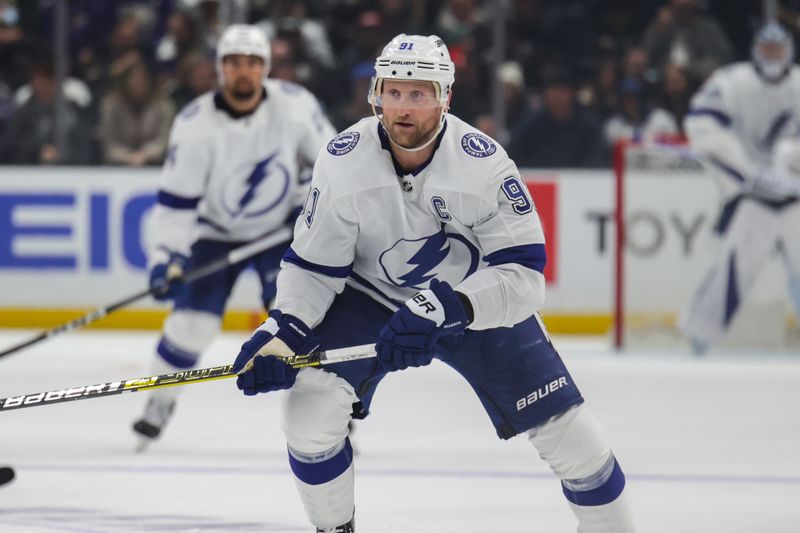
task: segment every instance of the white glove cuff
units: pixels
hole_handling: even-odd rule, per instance
[[[419,292],[406,301],[405,305],[416,315],[432,321],[439,327],[445,322],[445,314],[443,306],[432,290],[427,289]]]

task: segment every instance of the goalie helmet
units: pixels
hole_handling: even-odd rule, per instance
[[[219,77],[222,85],[222,65],[224,57],[232,55],[252,55],[262,58],[264,65],[264,78],[268,74],[270,67],[271,52],[269,43],[264,32],[256,26],[241,24],[235,24],[228,27],[223,33],[218,41],[216,53],[216,64]]]
[[[752,58],[756,69],[761,76],[768,81],[773,82],[779,81],[786,75],[794,61],[794,50],[793,39],[781,25],[774,21],[770,21],[757,32],[752,47]]]
[[[445,108],[455,77],[455,66],[450,57],[449,52],[442,39],[435,35],[426,36],[399,34],[386,45],[375,63],[375,75],[372,81],[368,101],[372,105],[380,108],[380,95],[383,81],[387,79],[417,81],[433,81],[439,105]]]

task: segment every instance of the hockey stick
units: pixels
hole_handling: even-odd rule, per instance
[[[238,375],[232,370],[233,365],[220,366],[172,373],[142,378],[130,379],[29,394],[0,399],[0,411],[4,411],[72,401],[96,398],[173,386],[178,386],[235,377]],[[299,369],[375,357],[374,343],[356,346],[340,348],[283,358],[292,368]]]
[[[189,272],[184,277],[185,283],[190,283],[224,268],[247,259],[265,250],[288,240],[292,237],[292,229],[285,227],[259,240],[232,250],[227,255]],[[86,326],[98,320],[119,309],[127,306],[154,293],[153,289],[148,288],[104,307],[96,309],[69,322],[44,331],[32,338],[6,349],[0,353],[0,357],[13,353],[56,335]]]

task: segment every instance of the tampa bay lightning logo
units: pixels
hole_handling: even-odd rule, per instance
[[[476,271],[479,260],[479,250],[459,233],[446,233],[443,226],[437,233],[424,238],[412,240],[402,239],[380,255],[379,262],[387,280],[398,286],[413,288],[419,290],[426,288],[429,281],[435,277],[461,281]]]
[[[461,140],[461,145],[464,151],[471,156],[478,158],[488,157],[496,152],[497,148],[495,144],[487,137],[477,132],[471,132],[464,135]]]
[[[328,143],[327,148],[328,152],[336,156],[340,156],[348,153],[353,150],[359,141],[361,135],[357,132],[343,132],[338,135]]]
[[[256,163],[246,178],[243,190],[241,182],[232,179],[225,192],[225,200],[223,204],[230,217],[240,217],[251,218],[261,216],[276,207],[283,201],[287,194],[290,182],[290,175],[288,170],[278,158],[278,151]]]

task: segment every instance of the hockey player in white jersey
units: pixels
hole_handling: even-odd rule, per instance
[[[162,299],[175,299],[174,309],[165,322],[151,373],[162,374],[194,367],[219,330],[224,307],[238,276],[249,263],[255,267],[262,284],[261,300],[266,307],[274,297],[276,277],[281,258],[291,240],[257,254],[251,261],[236,264],[185,286],[180,278],[185,270],[211,262],[238,247],[293,224],[305,198],[309,179],[302,183],[301,165],[312,165],[319,152],[336,133],[313,96],[302,87],[282,81],[266,79],[270,62],[270,46],[263,32],[254,26],[232,25],[221,35],[216,54],[221,90],[201,96],[186,106],[176,119],[171,134],[168,155],[163,168],[163,179],[149,229],[149,249],[150,283]],[[174,407],[178,387],[152,392],[142,418],[134,422],[133,430],[146,441],[158,437]]]
[[[752,61],[733,64],[717,70],[693,98],[684,124],[691,148],[714,168],[723,194],[724,204],[715,227],[716,234],[720,237],[721,253],[698,288],[688,309],[681,317],[680,328],[697,353],[704,353],[721,339],[768,258],[777,250],[783,258],[794,303],[800,313],[800,170],[792,167],[790,160],[797,157],[797,125],[800,120],[800,69],[794,65],[793,39],[777,22],[768,22],[756,35],[752,50]]]
[[[627,501],[624,476],[600,428],[547,335],[537,313],[543,302],[545,254],[542,229],[535,207],[514,163],[496,142],[447,112],[454,80],[454,64],[440,38],[399,34],[386,46],[375,64],[376,75],[368,98],[377,116],[362,120],[334,138],[317,160],[308,199],[295,227],[295,240],[285,255],[279,276],[275,310],[236,356],[237,385],[247,396],[284,388],[282,423],[288,441],[289,461],[305,511],[318,532],[354,532],[354,468],[347,421],[366,416],[377,385],[388,372],[429,364],[434,357],[458,371],[474,389],[502,440],[524,434],[558,476],[581,533],[628,533],[634,531]],[[338,363],[322,369],[291,370],[280,358],[292,354],[376,342],[377,358]]]

